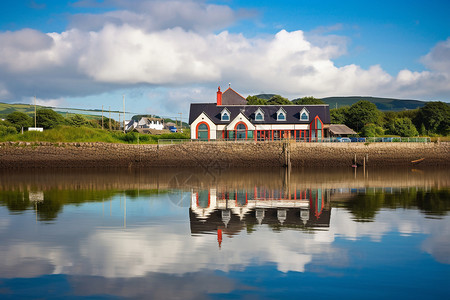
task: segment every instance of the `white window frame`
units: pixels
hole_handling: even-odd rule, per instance
[[[259,121],[264,121],[265,116],[264,111],[260,108],[258,108],[255,112],[255,121],[261,122]],[[261,120],[256,119],[256,117],[258,113],[261,114],[262,118]]]
[[[221,121],[226,121],[230,122],[231,120],[231,115],[230,111],[226,108],[224,108],[221,113]],[[228,120],[224,120],[223,117],[226,113],[228,116]]]
[[[310,116],[309,111],[305,108],[303,108],[300,112],[299,120],[301,121],[308,122],[309,122],[310,118]],[[302,114],[305,113],[306,113],[307,117],[307,119],[306,120],[302,119]]]
[[[287,118],[287,114],[285,110],[281,107],[277,112],[277,121],[286,121]],[[278,117],[282,114],[284,117],[284,119],[281,119]]]

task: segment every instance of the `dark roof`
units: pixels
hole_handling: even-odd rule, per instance
[[[222,105],[246,105],[247,101],[247,100],[238,93],[232,89],[230,88],[228,88],[222,95]]]
[[[189,118],[189,124],[192,124],[195,119],[203,112],[216,124],[229,124],[241,111],[253,124],[281,124],[285,123],[294,124],[310,124],[317,114],[324,124],[330,124],[330,119],[329,106],[327,105],[225,105],[217,106],[216,103],[191,103]],[[286,112],[286,121],[277,121],[277,111],[282,107]],[[300,112],[305,107],[309,113],[309,121],[300,121]],[[264,113],[264,121],[255,121],[255,112],[259,107]],[[221,113],[226,107],[230,113],[230,121],[221,121]]]

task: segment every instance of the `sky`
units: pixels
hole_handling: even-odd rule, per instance
[[[77,108],[122,110],[124,96],[126,109],[129,113],[152,114],[169,117],[179,117],[180,112],[186,122],[191,102],[214,102],[218,85],[223,89],[229,86],[244,96],[266,93],[279,94],[290,99],[306,96],[322,97],[335,96],[371,96],[407,99],[450,101],[450,0],[409,1],[299,0],[294,1],[242,0],[165,0],[1,0],[0,5],[0,102],[13,103],[32,103],[35,95],[39,104],[52,106]]]

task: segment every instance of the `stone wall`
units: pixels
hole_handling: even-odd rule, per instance
[[[358,163],[362,164],[364,157],[368,158],[366,166],[404,166],[411,165],[411,161],[424,158],[420,165],[429,166],[448,166],[450,157],[450,143],[304,143],[268,142],[217,142],[205,143],[197,142],[172,145],[138,145],[95,143],[44,143],[6,142],[0,144],[0,168],[42,168],[55,167],[60,168],[111,167],[182,167],[198,166],[219,168],[236,167],[280,166],[286,165],[290,160],[292,167],[329,167],[350,166],[353,162],[355,155]]]

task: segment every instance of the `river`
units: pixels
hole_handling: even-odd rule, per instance
[[[115,169],[85,170],[79,169],[0,171],[0,299],[267,299],[330,298],[363,299],[445,299],[450,297],[450,171],[445,169],[292,169],[225,169],[206,166],[202,169]]]

